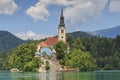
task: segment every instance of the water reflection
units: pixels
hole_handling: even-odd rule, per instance
[[[59,76],[61,74],[59,73],[39,73],[38,77],[39,79],[40,80],[61,80]]]
[[[70,73],[63,73],[61,74],[62,78],[61,80],[95,80],[95,74],[93,73],[92,75],[91,72],[89,72],[85,73],[87,72],[77,73],[78,72],[74,73],[68,72]]]
[[[78,73],[76,72],[77,73],[70,72],[66,72],[68,73],[39,73],[38,78],[39,76],[39,80],[96,80],[95,77],[96,79],[95,74],[96,73],[90,72],[85,73],[87,72]]]
[[[18,73],[4,72],[0,72],[0,80],[120,80],[120,71],[109,72],[105,71],[103,72],[78,72],[80,73],[74,72],[69,72],[61,73],[63,72],[59,73]]]
[[[97,78],[94,80],[120,80],[120,71],[116,71],[112,70],[114,71],[97,71],[96,74],[95,78]]]

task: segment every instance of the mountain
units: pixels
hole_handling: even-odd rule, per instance
[[[81,31],[74,31],[76,32],[68,33],[67,34],[67,35],[71,35],[75,38],[84,37],[91,37],[93,36],[88,33]]]
[[[0,51],[3,51],[10,50],[16,47],[24,42],[24,41],[18,38],[9,32],[7,31],[0,31]]]
[[[117,26],[112,28],[100,30],[92,32],[93,35],[97,35],[103,37],[114,38],[118,35],[120,35],[120,26]]]

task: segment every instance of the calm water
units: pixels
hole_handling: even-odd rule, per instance
[[[4,71],[0,71],[0,80],[120,80],[120,71],[103,71],[89,72],[83,72],[75,73],[71,72],[63,73],[13,73]]]

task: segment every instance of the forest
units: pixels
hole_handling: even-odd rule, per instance
[[[115,39],[102,37],[97,36],[86,38],[88,37],[79,38],[80,41],[84,48],[84,52],[89,52],[89,54],[93,57],[91,58],[95,59],[97,67],[96,69],[101,70],[101,69],[104,70],[119,70],[120,68],[120,36],[118,35]],[[78,41],[71,36],[67,36],[69,37],[67,38],[70,45],[71,46],[73,45],[71,44],[75,41],[73,40]],[[81,43],[76,43],[76,45],[78,45]]]
[[[84,71],[101,70],[120,70],[120,36],[118,36],[115,38],[114,39],[110,38],[101,37],[97,36],[89,37],[84,37],[76,38],[70,35],[68,35],[67,38],[67,43],[65,44],[61,42],[56,43],[54,46],[55,49],[57,53],[57,58],[62,66],[65,66],[69,68],[76,68],[80,70],[80,71]],[[35,58],[34,55],[36,48],[37,44],[42,40],[38,41],[34,41],[20,45],[11,51],[5,52],[0,52],[0,70],[5,70],[13,68],[18,68],[24,71],[37,71],[40,65],[39,65],[41,62],[39,58]],[[69,51],[67,47],[67,46],[69,46]]]

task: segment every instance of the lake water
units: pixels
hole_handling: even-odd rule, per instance
[[[102,71],[88,72],[78,72],[80,73],[76,72],[72,72],[58,73],[13,73],[5,71],[0,71],[0,80],[120,80],[120,71]]]

